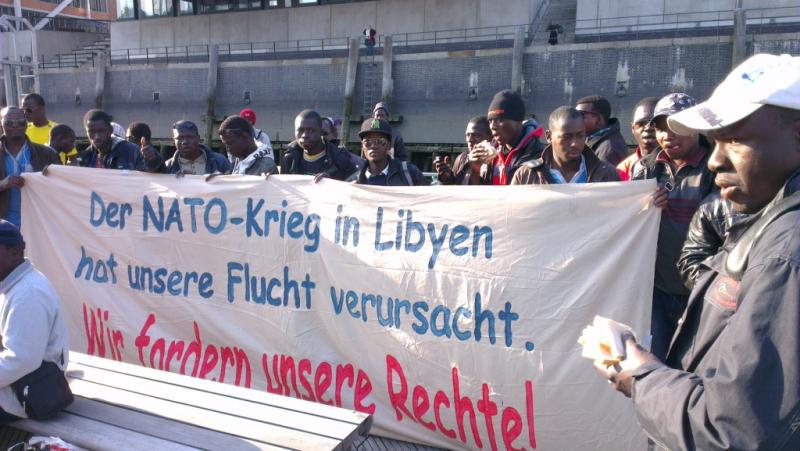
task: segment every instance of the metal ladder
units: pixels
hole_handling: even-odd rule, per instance
[[[373,108],[380,94],[380,90],[377,66],[374,62],[374,55],[373,57],[373,62],[365,64],[363,68],[364,79],[363,84],[363,115],[366,117],[372,117]]]

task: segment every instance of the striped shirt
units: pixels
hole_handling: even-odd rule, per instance
[[[676,265],[688,233],[691,220],[703,199],[717,188],[713,183],[715,175],[707,166],[711,151],[701,146],[697,151],[673,171],[673,162],[662,149],[653,158],[652,154],[642,159],[634,165],[632,180],[656,178],[659,186],[669,187],[667,205],[662,212],[657,248],[655,275],[655,287],[673,295],[688,295],[689,291],[682,282]]]

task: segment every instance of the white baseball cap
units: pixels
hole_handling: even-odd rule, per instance
[[[740,121],[754,112],[763,105],[771,105],[800,110],[800,57],[793,57],[786,54],[780,55],[758,54],[751,57],[735,68],[715,90],[709,99],[695,106],[668,117],[668,125],[675,133],[686,134],[709,131],[725,127]]]

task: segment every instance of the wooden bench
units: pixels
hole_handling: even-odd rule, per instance
[[[293,449],[307,450],[350,449],[368,434],[373,419],[370,415],[297,399],[113,361],[78,353],[71,352],[67,375],[72,390],[76,398],[75,402],[55,418],[46,421],[20,420],[11,425],[38,435],[57,436],[69,443],[93,450],[146,450],[150,451],[199,449],[228,450]]]

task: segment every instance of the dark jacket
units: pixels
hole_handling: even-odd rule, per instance
[[[326,155],[324,159],[326,169],[324,171],[329,178],[343,181],[358,170],[350,154],[345,148],[338,147],[331,142],[325,142],[326,150]],[[281,170],[281,174],[302,174],[301,169],[301,163],[303,156],[303,150],[297,142],[293,141],[287,147],[282,159]]]
[[[56,151],[47,146],[41,145],[28,140],[27,142],[30,153],[31,163],[34,172],[41,172],[43,168],[49,165],[54,164],[60,165],[61,161]],[[6,218],[8,215],[8,211],[10,200],[10,190],[0,192],[0,218]],[[0,138],[0,180],[5,179],[7,176],[5,165],[6,150],[5,149],[5,135]]]
[[[201,144],[199,147],[205,158],[205,170],[204,174],[215,174],[213,173],[227,174],[231,170],[230,163],[226,157],[212,150]],[[176,151],[173,157],[166,161],[166,173],[175,174],[180,171],[180,160],[178,156],[178,151]]]
[[[388,165],[388,172],[385,186],[425,186],[430,185],[428,181],[417,167],[410,163],[394,159],[390,159]],[[358,184],[368,184],[366,172],[369,166],[366,162],[355,177],[351,177],[350,181],[354,181]]]
[[[402,136],[397,132],[392,132],[392,147],[394,155],[393,158],[398,160],[405,161],[407,160],[407,154],[405,150],[404,141]]]
[[[587,144],[595,153],[598,158],[610,164],[615,167],[627,157],[628,153],[627,145],[620,131],[620,125],[618,119],[612,117],[608,122],[602,133],[593,134],[587,138]]]
[[[672,170],[665,152],[661,150],[651,153],[637,162],[633,170],[633,179],[637,180],[655,178],[659,186],[672,186],[668,194],[667,207],[662,210],[658,238],[655,275],[655,287],[664,292],[679,296],[686,296],[690,293],[685,286],[677,268],[677,263],[688,233],[692,217],[702,201],[712,192],[716,190],[714,183],[715,174],[709,170],[707,164],[712,150],[702,144],[702,151],[696,154],[676,171]]]
[[[511,184],[515,173],[523,163],[540,158],[544,147],[538,138],[537,131],[535,124],[526,123],[522,133],[515,146],[505,157],[505,161],[504,165],[506,184]],[[492,166],[496,165],[504,156],[499,154]],[[489,167],[489,174],[493,174],[493,167]]]
[[[691,290],[699,277],[708,269],[702,263],[717,253],[724,242],[728,229],[733,222],[747,216],[744,214],[735,212],[729,200],[723,199],[717,191],[707,197],[696,211],[692,219],[687,236],[677,263],[678,270],[685,286]]]
[[[262,143],[258,142],[258,147],[244,158],[235,158],[231,163],[231,174],[242,175],[254,175],[258,176],[274,174],[278,173],[278,167],[274,160],[271,147],[266,146]]]
[[[632,399],[640,424],[656,442],[668,449],[800,450],[800,352],[800,209],[794,208],[763,227],[758,219],[778,207],[777,203],[800,190],[800,170],[791,177],[769,205],[759,212],[733,224],[721,251],[707,262],[708,271],[698,279],[664,364],[660,362],[648,363],[634,371]],[[739,241],[752,243],[744,272],[731,272],[730,256]],[[750,228],[762,231],[760,238],[753,240],[746,239]],[[794,196],[788,202],[798,202]]]
[[[464,185],[468,184],[472,174],[472,165],[468,158],[468,151],[464,151],[456,157],[452,167],[452,173],[445,175],[440,175],[438,179],[441,185]],[[491,171],[487,170],[480,176],[479,185],[491,185]]]
[[[524,163],[515,174],[511,184],[513,185],[536,184],[552,184],[555,182],[549,172],[552,167],[553,153],[552,146],[547,146],[542,154],[541,162],[541,166],[534,160]],[[585,163],[588,175],[587,183],[606,182],[620,181],[619,175],[615,168],[609,164],[597,158],[588,146],[583,149],[582,155],[585,159]]]
[[[146,164],[141,154],[140,147],[123,139],[112,136],[112,141],[111,150],[104,157],[103,164],[105,169],[118,169],[144,171],[146,170]],[[95,167],[99,153],[92,144],[79,154],[80,166],[87,167]],[[162,165],[164,160],[159,160],[157,164]]]

